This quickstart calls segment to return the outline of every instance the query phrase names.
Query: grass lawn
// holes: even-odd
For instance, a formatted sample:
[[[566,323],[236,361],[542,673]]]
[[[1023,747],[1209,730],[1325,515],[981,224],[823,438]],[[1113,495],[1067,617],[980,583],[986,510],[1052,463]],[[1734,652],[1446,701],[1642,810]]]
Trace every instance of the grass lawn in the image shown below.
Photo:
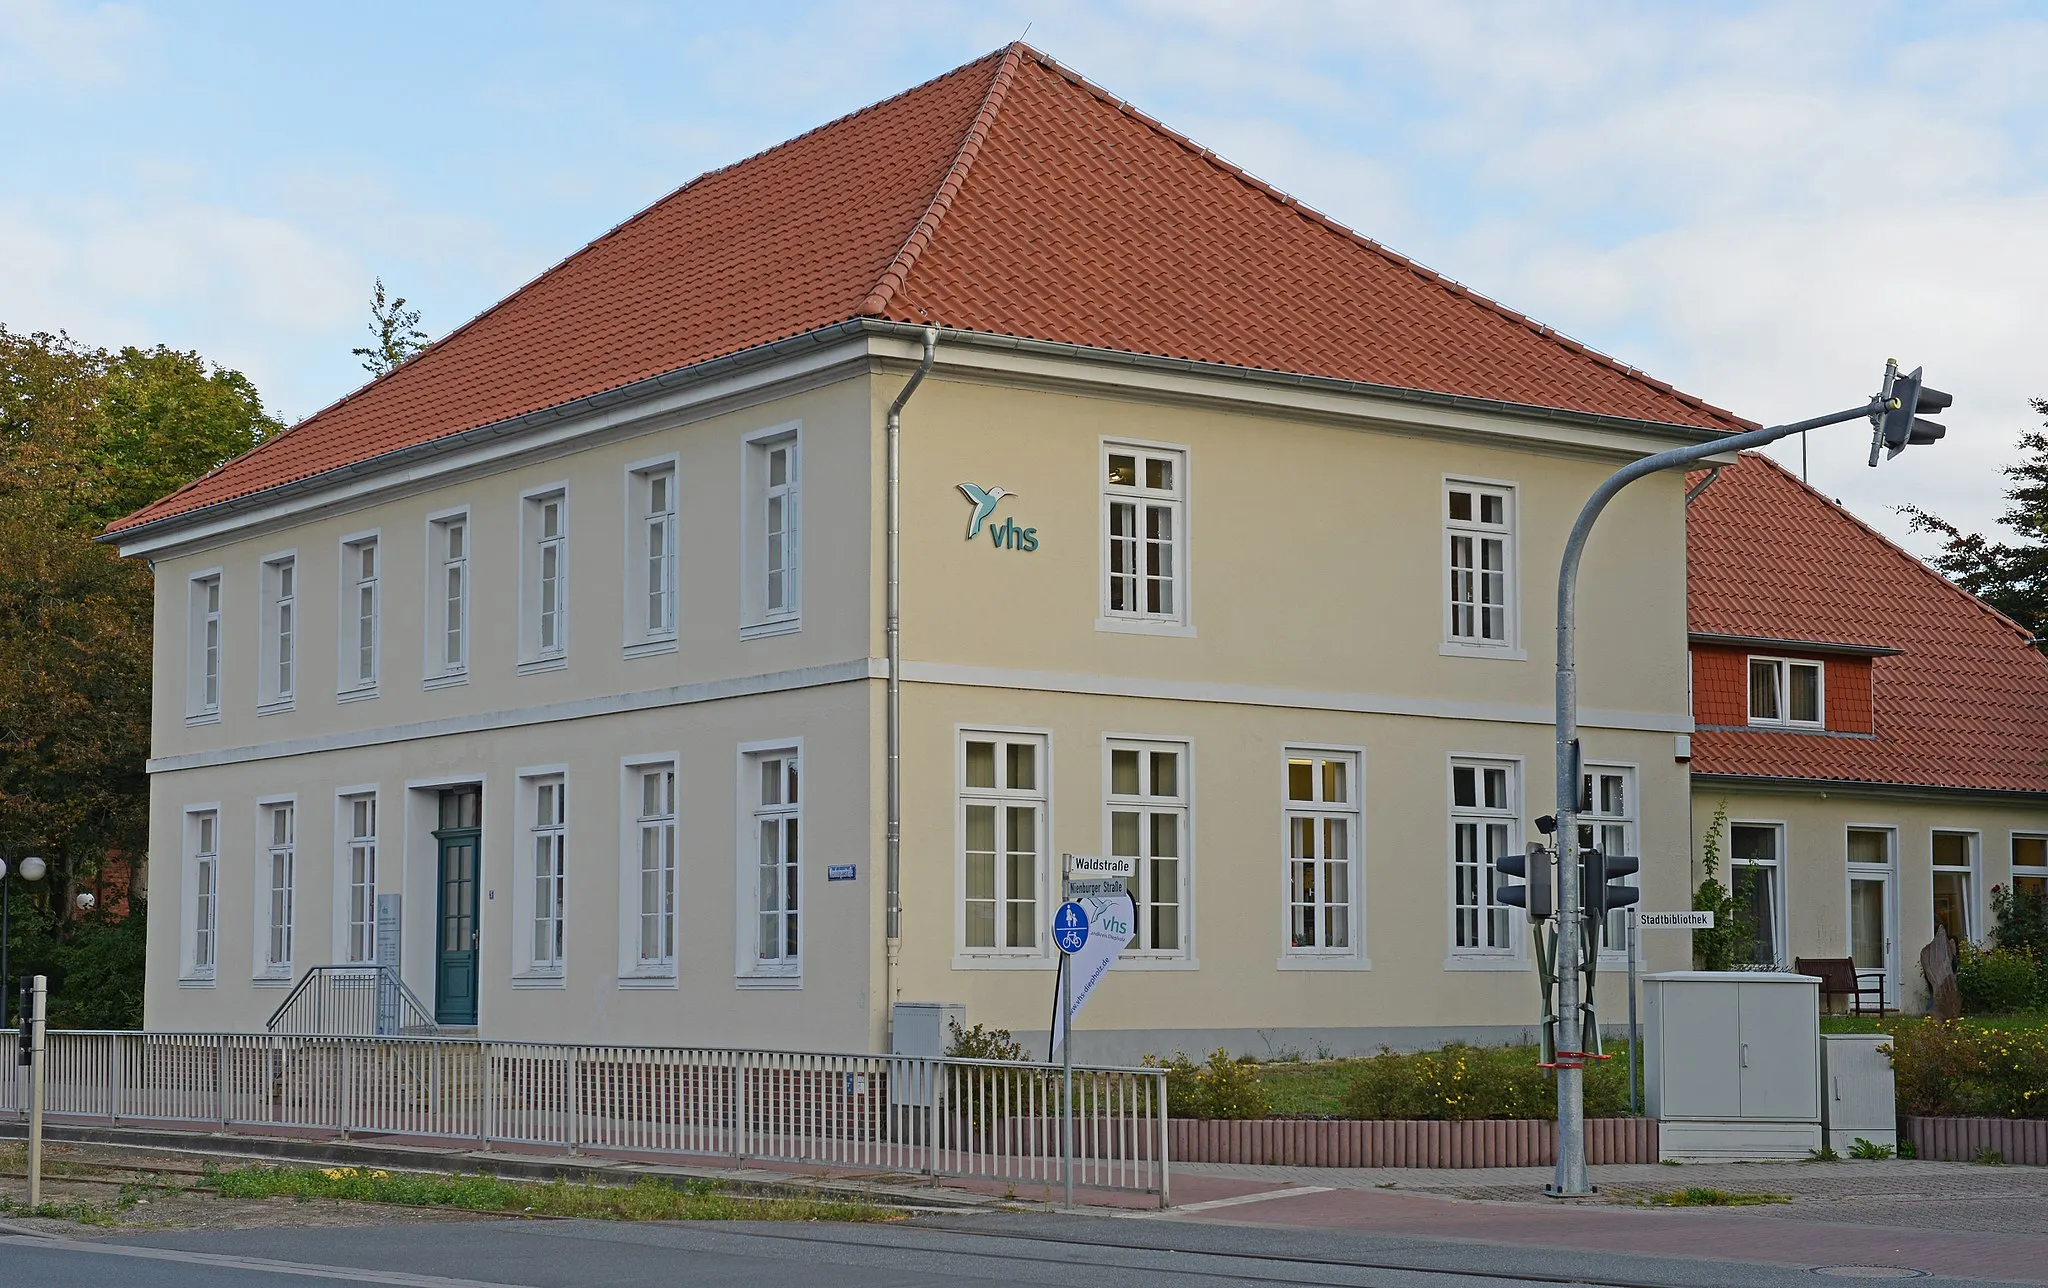
[[[1896,1034],[1903,1029],[1926,1023],[1926,1017],[1889,1015],[1881,1019],[1874,1016],[1834,1015],[1822,1017],[1821,1028],[1824,1033],[1881,1033]],[[2048,1030],[2048,1008],[2037,1008],[2027,1011],[1996,1015],[1965,1015],[1960,1021],[1965,1027],[1982,1030],[2027,1031]]]

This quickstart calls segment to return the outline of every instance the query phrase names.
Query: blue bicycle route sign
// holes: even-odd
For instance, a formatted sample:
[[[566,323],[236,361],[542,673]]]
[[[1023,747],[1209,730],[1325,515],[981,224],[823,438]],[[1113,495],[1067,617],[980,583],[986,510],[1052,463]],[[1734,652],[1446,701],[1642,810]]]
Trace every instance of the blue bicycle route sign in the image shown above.
[[[1054,937],[1056,945],[1062,953],[1070,955],[1079,952],[1085,945],[1089,937],[1090,927],[1088,915],[1079,903],[1068,902],[1061,905],[1054,916]]]

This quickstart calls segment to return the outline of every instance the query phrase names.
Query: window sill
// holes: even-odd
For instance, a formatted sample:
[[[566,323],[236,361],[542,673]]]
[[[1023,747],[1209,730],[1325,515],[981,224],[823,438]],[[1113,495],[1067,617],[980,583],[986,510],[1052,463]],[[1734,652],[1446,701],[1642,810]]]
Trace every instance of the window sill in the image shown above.
[[[1443,965],[1444,971],[1513,973],[1528,971],[1531,967],[1526,959],[1517,955],[1474,954],[1454,954],[1446,958]]]
[[[513,989],[561,989],[566,986],[565,972],[556,971],[536,971],[513,975],[510,982]]]
[[[626,644],[623,649],[624,658],[631,659],[668,654],[672,654],[678,651],[678,642],[674,636],[656,639],[652,639]]]
[[[424,678],[422,684],[423,689],[434,690],[462,685],[467,683],[469,677],[466,670],[446,673]]]
[[[1751,719],[1743,727],[1753,729],[1781,732],[1826,732],[1826,726],[1824,721],[1795,721],[1791,720],[1775,721]]]
[[[189,714],[184,718],[184,722],[187,727],[197,727],[217,724],[221,723],[221,714],[218,710],[196,714]]]
[[[563,670],[569,663],[565,653],[517,662],[516,673],[522,676]]]
[[[1372,971],[1372,964],[1369,958],[1350,954],[1285,953],[1277,960],[1276,969],[1282,971]]]
[[[259,704],[256,709],[257,715],[261,717],[290,712],[295,708],[295,698],[286,698],[278,700]]]
[[[336,699],[337,703],[345,703],[357,701],[376,699],[379,695],[379,688],[375,684],[371,685],[337,691]]]
[[[1096,618],[1094,629],[1099,632],[1117,633],[1184,638],[1196,638],[1196,629],[1190,624],[1175,619],[1133,618],[1106,616]]]
[[[294,983],[293,977],[288,971],[279,973],[264,973],[253,976],[251,981],[253,986],[263,988],[288,988]]]
[[[800,615],[741,625],[740,636],[742,640],[751,640],[797,633],[802,627]]]
[[[1057,959],[1043,954],[992,954],[955,953],[951,969],[960,970],[1006,971],[1048,971],[1057,969]]]
[[[645,968],[620,975],[618,979],[618,986],[623,989],[675,989],[678,985],[678,979],[673,967],[659,968]]]
[[[1192,957],[1148,956],[1133,955],[1128,950],[1115,959],[1113,969],[1149,971],[1194,971],[1200,969],[1199,960]]]
[[[194,975],[196,976],[181,977],[177,982],[178,987],[182,989],[209,989],[215,987],[216,983],[215,977],[211,975]]]
[[[800,973],[789,973],[785,974],[740,974],[735,976],[735,988],[740,989],[783,989],[794,990],[801,989],[803,981]]]
[[[1439,656],[1458,657],[1505,661],[1525,661],[1529,658],[1526,650],[1502,645],[1488,645],[1454,642],[1441,643],[1438,649]]]

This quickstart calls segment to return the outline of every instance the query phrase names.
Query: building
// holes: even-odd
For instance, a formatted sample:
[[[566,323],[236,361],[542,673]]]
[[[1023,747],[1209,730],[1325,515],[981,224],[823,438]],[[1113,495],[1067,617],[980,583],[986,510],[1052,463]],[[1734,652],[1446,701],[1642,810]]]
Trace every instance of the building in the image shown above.
[[[1882,974],[1888,996],[1910,1008],[1924,1007],[1927,993],[1917,956],[1940,922],[1958,940],[1982,940],[1989,928],[1989,892],[2002,883],[2048,891],[2048,662],[2022,628],[1962,591],[1764,456],[1746,455],[1704,485],[1689,509],[1689,597],[1693,698],[1693,812],[1700,840],[1725,815],[1721,847],[1752,907],[1754,961],[1788,966],[1799,956],[1854,957],[1860,969]]]
[[[1046,929],[1063,853],[1134,855],[1140,936],[1085,1018],[1081,1055],[1125,1060],[1152,1049],[1331,1050],[1528,1032],[1536,1009],[1522,924],[1493,901],[1491,866],[1550,805],[1553,569],[1583,498],[1621,462],[1744,424],[1335,225],[1024,46],[1016,45],[688,185],[605,235],[399,369],[113,528],[123,553],[152,560],[159,586],[152,841],[162,915],[150,926],[150,1028],[257,1028],[308,966],[378,955],[377,903],[395,894],[396,967],[446,1024],[498,1037],[872,1050],[887,1042],[892,1000],[960,1002],[972,1021],[1042,1033],[1055,979]],[[1648,902],[1683,907],[1690,847],[1683,477],[1632,487],[1603,520],[1582,579],[1584,735],[1603,843],[1640,852]],[[901,925],[888,935],[887,409],[915,372],[935,327],[935,363],[901,415]],[[1666,940],[1649,965],[1684,966],[1684,945]]]

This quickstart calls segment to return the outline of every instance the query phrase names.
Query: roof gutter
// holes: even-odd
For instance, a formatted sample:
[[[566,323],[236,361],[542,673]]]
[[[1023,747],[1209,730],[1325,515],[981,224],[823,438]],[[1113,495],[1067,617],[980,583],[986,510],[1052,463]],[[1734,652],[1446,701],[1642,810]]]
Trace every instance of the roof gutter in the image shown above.
[[[1958,798],[2031,803],[2048,801],[2048,789],[1956,787],[1933,784],[1902,784],[1865,780],[1845,780],[1702,772],[1695,769],[1690,778],[1693,786],[1746,787],[1765,791],[1834,794],[1863,797],[1912,798],[1946,802]]]
[[[1870,658],[1904,655],[1905,650],[1889,646],[1802,640],[1792,638],[1694,631],[1688,634],[1689,642],[1696,644],[1803,652]]]

